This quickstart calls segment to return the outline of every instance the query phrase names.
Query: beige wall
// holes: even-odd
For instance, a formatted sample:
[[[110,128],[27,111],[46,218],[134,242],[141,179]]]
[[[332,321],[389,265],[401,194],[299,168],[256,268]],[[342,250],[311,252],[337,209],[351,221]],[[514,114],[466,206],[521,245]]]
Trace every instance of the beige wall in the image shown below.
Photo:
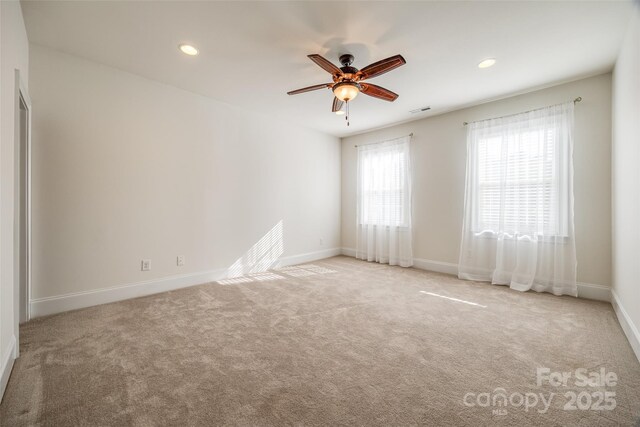
[[[355,248],[356,144],[363,144],[414,133],[412,142],[413,192],[414,258],[432,261],[457,264],[463,211],[466,152],[466,136],[464,122],[506,115],[568,101],[580,96],[584,99],[576,106],[574,164],[575,219],[578,265],[578,281],[609,286],[611,281],[611,214],[610,210],[611,188],[611,74],[605,74],[485,104],[342,139],[342,247]]]
[[[238,108],[54,50],[31,45],[31,96],[34,110],[33,135],[33,298],[39,299],[230,267],[252,249],[258,255],[275,242],[269,241],[259,247],[253,246],[281,221],[283,226],[283,257],[340,247],[340,139]],[[141,272],[140,261],[147,258],[152,260],[152,271]],[[186,257],[185,267],[175,265],[178,254]]]
[[[0,199],[0,335],[0,375],[8,373],[5,369],[5,362],[12,357],[10,346],[14,339],[18,341],[18,323],[17,314],[14,306],[16,293],[14,277],[14,150],[15,141],[14,136],[16,107],[15,86],[15,70],[19,69],[26,86],[28,79],[28,42],[19,1],[0,1],[0,61],[1,65],[0,76],[1,83],[0,92]],[[5,385],[0,382],[0,397]]]
[[[636,353],[640,359],[640,301],[640,5],[636,4],[636,9],[634,14],[613,73],[613,289],[615,293],[635,328],[636,344]]]

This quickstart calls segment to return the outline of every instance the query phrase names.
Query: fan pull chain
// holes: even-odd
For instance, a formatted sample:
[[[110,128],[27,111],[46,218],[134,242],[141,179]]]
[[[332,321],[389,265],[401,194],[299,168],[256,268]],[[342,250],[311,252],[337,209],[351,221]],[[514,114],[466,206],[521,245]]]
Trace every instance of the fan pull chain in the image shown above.
[[[347,126],[351,125],[350,124],[349,119],[349,101],[346,101],[346,112],[345,119],[347,122]]]

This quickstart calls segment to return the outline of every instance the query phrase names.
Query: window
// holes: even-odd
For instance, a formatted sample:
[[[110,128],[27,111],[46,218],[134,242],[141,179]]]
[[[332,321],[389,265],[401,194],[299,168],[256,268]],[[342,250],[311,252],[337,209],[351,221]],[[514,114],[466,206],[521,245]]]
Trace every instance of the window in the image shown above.
[[[544,118],[529,117],[525,116],[514,123],[495,123],[470,131],[471,148],[475,164],[472,170],[475,186],[472,196],[475,207],[472,222],[473,231],[477,234],[488,233],[500,233],[506,235],[566,236],[568,232],[568,216],[567,177],[569,166],[566,139],[561,127],[562,117],[552,115]]]
[[[362,147],[358,154],[358,182],[359,200],[358,207],[360,224],[388,226],[409,226],[410,208],[409,161],[409,142],[402,144],[393,144],[385,143]]]
[[[513,289],[524,291],[552,292],[557,295],[577,295],[576,274],[576,254],[573,218],[573,173],[572,158],[574,103],[568,102],[518,114],[471,123],[467,130],[467,165],[464,213],[458,270],[458,278],[508,285]]]
[[[411,188],[410,147],[411,135],[389,141],[358,146],[356,254],[356,258],[406,267],[413,266],[411,216]]]

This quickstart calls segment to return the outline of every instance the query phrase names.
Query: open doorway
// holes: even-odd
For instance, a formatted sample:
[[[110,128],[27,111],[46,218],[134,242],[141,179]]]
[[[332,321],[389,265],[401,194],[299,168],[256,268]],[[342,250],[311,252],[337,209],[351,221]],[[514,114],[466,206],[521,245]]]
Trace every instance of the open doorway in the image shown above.
[[[14,272],[16,304],[15,309],[15,314],[17,318],[16,327],[30,319],[30,257],[31,253],[30,242],[31,219],[30,210],[31,142],[31,102],[25,85],[20,76],[20,72],[16,70],[16,98],[15,141],[14,154],[15,158],[14,171]],[[16,337],[20,336],[17,330]]]

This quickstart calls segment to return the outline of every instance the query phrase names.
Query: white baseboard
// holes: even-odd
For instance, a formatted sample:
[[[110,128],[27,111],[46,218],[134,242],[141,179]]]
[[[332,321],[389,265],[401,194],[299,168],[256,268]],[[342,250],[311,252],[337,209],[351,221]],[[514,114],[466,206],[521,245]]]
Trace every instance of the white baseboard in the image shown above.
[[[456,275],[458,272],[457,268],[457,264],[414,258],[413,261],[413,268]],[[356,250],[352,248],[342,248],[342,255],[356,258]]]
[[[581,298],[602,301],[611,302],[611,288],[603,285],[579,282],[577,283],[578,297]]]
[[[458,274],[458,265],[453,263],[414,258],[414,263],[413,267],[418,269],[436,272],[454,275],[457,276]]]
[[[218,280],[222,278],[227,269],[220,269],[190,274],[178,275],[138,282],[112,287],[35,299],[30,300],[31,318],[39,317],[71,310],[119,301],[187,287]]]
[[[285,257],[280,259],[279,267],[283,267],[293,265],[301,264],[310,262],[335,256],[342,255],[341,248],[332,248],[324,250],[318,251]]]
[[[640,361],[640,332],[624,308],[615,290],[611,291],[612,298],[611,302],[620,324],[638,360]]]
[[[602,285],[579,282],[577,283],[578,293],[578,297],[588,299],[610,302],[611,300],[611,291],[610,287]],[[442,273],[458,276],[458,265],[454,263],[414,258],[414,263],[413,267],[418,269]],[[342,255],[354,257],[356,256],[356,250],[352,248],[342,248]]]
[[[342,255],[343,255],[356,258],[356,250],[352,248],[344,248],[344,246],[341,250]]]
[[[0,369],[0,402],[3,396],[10,377],[16,355],[16,341],[15,336],[12,335],[11,340],[6,353],[2,359],[2,363]]]
[[[149,295],[211,282],[230,277],[227,268],[213,270],[182,275],[177,275],[106,288],[35,299],[30,300],[31,315],[32,318],[98,305]],[[280,258],[277,262],[277,266],[281,267],[309,262],[342,254],[340,248],[332,248],[325,250],[301,254]]]

